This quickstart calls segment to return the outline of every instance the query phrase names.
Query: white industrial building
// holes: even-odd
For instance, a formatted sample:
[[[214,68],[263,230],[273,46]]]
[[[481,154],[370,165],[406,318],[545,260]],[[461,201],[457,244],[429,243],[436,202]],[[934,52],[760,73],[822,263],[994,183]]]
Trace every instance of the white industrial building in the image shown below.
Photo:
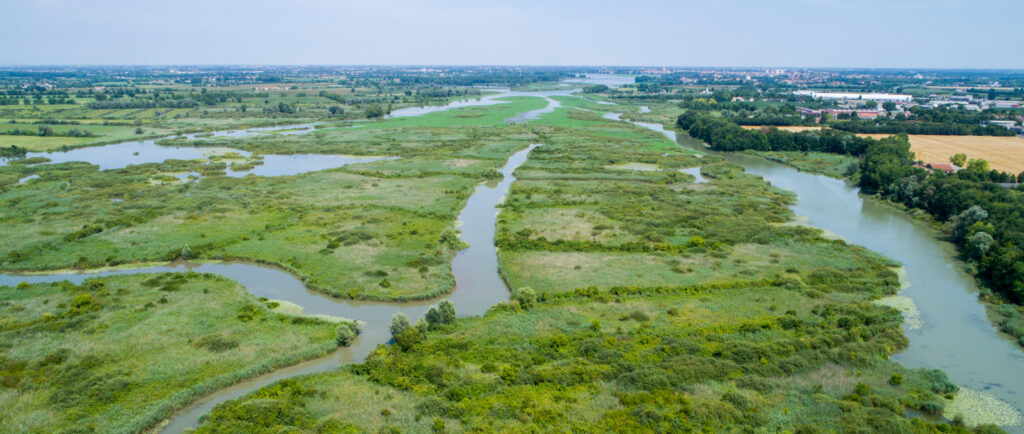
[[[881,93],[844,93],[822,92],[817,92],[809,90],[795,91],[794,95],[807,96],[817,99],[850,100],[870,100],[878,102],[909,102],[913,99],[912,95]]]

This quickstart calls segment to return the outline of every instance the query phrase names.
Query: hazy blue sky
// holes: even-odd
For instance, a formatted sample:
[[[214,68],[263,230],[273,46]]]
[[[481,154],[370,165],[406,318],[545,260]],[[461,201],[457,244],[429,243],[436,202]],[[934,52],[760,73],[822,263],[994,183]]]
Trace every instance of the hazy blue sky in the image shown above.
[[[519,0],[172,0],[0,0],[0,64],[517,64],[544,65],[783,66],[1024,68],[1024,0],[705,0],[701,1]]]

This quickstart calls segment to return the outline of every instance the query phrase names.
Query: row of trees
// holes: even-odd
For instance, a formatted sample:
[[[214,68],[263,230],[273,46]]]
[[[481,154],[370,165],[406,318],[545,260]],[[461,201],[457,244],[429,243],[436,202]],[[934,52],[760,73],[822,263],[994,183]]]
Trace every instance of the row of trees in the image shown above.
[[[973,135],[996,136],[1010,136],[1015,135],[1012,131],[1004,127],[993,125],[916,121],[910,121],[898,118],[881,118],[871,121],[864,121],[853,118],[843,121],[829,123],[830,127],[836,129],[853,133],[876,134],[921,134],[944,135]]]
[[[393,340],[403,351],[407,351],[417,343],[425,339],[428,331],[449,328],[455,325],[456,317],[455,305],[448,300],[443,300],[437,305],[429,308],[424,318],[418,320],[414,326],[406,314],[400,312],[394,315],[390,326],[390,330]]]
[[[161,99],[157,100],[118,100],[92,101],[86,104],[86,107],[90,109],[136,109],[159,108],[195,108],[199,106],[199,102],[193,99]]]
[[[1017,304],[1024,304],[1024,207],[1024,192],[1019,188],[1006,188],[988,181],[994,177],[1011,177],[989,169],[979,161],[972,162],[967,169],[954,174],[930,173],[910,165],[909,141],[899,136],[880,141],[867,149],[861,167],[860,187],[866,192],[878,194],[890,200],[928,212],[940,221],[945,222],[953,240],[957,243],[965,257],[975,265],[979,275],[995,290]]]
[[[56,131],[51,127],[43,125],[39,125],[36,131],[26,129],[26,131],[16,127],[10,130],[0,130],[0,135],[29,136],[52,137],[93,137],[96,135],[88,130],[84,129],[72,128],[66,131]]]
[[[707,112],[690,110],[677,118],[677,125],[695,137],[707,142],[714,149],[723,151],[754,150],[815,151],[862,156],[859,184],[863,191],[928,212],[947,225],[951,235],[965,257],[977,268],[978,274],[990,284],[992,288],[1016,303],[1024,305],[1024,189],[999,186],[998,182],[1024,182],[1024,172],[1018,175],[992,170],[984,159],[967,161],[961,156],[951,157],[961,166],[967,163],[967,169],[951,174],[940,172],[933,173],[914,165],[908,137],[904,134],[876,140],[828,130],[791,133],[772,128],[766,132],[744,129],[727,119]]]
[[[828,129],[814,131],[792,132],[770,128],[766,131],[744,129],[731,120],[702,111],[690,110],[677,117],[677,126],[689,132],[691,136],[701,139],[710,145],[712,149],[723,151],[755,150],[760,151],[813,151],[855,155],[861,155],[876,140],[869,138],[864,138],[851,134]]]

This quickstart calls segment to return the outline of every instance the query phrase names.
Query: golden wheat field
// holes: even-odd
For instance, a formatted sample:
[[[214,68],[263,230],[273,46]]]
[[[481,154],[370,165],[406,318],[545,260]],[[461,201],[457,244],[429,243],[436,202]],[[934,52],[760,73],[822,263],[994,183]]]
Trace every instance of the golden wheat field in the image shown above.
[[[915,153],[917,159],[927,163],[948,163],[951,155],[958,153],[965,153],[969,159],[984,159],[989,161],[991,168],[1016,174],[1024,170],[1024,137],[968,136],[928,135],[910,135],[911,151]],[[878,138],[889,136],[885,134],[877,134],[865,135],[860,135]]]
[[[927,163],[948,163],[951,155],[958,153],[965,153],[969,159],[984,159],[990,162],[990,166],[995,169],[1016,174],[1024,171],[1024,138],[1013,136],[1007,137],[985,136],[918,135],[910,135],[911,151],[915,153],[917,159]],[[793,132],[817,129],[821,127],[799,126],[779,127],[779,129]],[[857,134],[862,137],[870,137],[878,139],[890,136],[889,134]],[[743,126],[748,129],[758,129],[762,126]]]

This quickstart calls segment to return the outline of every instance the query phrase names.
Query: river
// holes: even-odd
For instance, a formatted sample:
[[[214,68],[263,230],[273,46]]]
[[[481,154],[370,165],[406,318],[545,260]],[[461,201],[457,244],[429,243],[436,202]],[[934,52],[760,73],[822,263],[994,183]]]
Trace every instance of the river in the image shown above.
[[[987,318],[984,306],[977,300],[978,288],[973,277],[963,271],[952,244],[940,240],[935,231],[915,221],[906,213],[859,194],[859,189],[841,180],[799,171],[794,168],[752,155],[710,152],[704,148],[696,150],[716,155],[742,166],[749,173],[760,176],[776,187],[797,193],[797,201],[790,209],[811,225],[839,235],[850,243],[860,245],[902,263],[910,285],[899,294],[914,300],[924,325],[912,328],[904,323],[904,331],[909,339],[909,347],[891,358],[907,367],[945,370],[951,380],[962,387],[987,392],[1021,411],[1024,407],[1024,354],[1013,341],[999,333]],[[658,124],[631,122],[639,126],[661,132],[678,144],[676,133]],[[1005,427],[1012,432],[1024,432],[1024,426]]]
[[[177,264],[149,267],[120,269],[93,273],[45,274],[30,275],[0,274],[0,285],[13,286],[20,282],[40,283],[66,280],[78,283],[92,277],[132,274],[188,271],[217,274],[237,281],[255,296],[287,301],[302,306],[307,314],[325,314],[359,320],[365,323],[362,332],[348,347],[341,348],[323,357],[280,369],[236,384],[199,399],[173,415],[163,432],[176,433],[197,425],[200,418],[221,402],[237,398],[276,381],[294,376],[334,370],[343,364],[362,361],[378,344],[385,343],[391,338],[388,329],[392,315],[402,312],[414,320],[423,317],[427,309],[441,299],[407,302],[370,302],[339,299],[308,290],[298,278],[278,268],[242,262],[233,263]],[[446,297],[454,303],[459,316],[482,315],[492,306],[509,298],[509,291],[497,271],[497,259],[494,238],[498,206],[515,178],[512,172],[526,161],[530,151],[540,145],[534,144],[513,154],[501,170],[503,177],[498,183],[479,185],[470,197],[459,216],[461,239],[471,246],[457,253],[451,264],[456,283],[454,291]]]
[[[1001,336],[987,319],[983,306],[977,301],[975,280],[959,268],[952,245],[938,240],[937,234],[900,211],[861,197],[857,189],[840,180],[797,171],[793,168],[753,156],[738,154],[715,154],[744,167],[748,173],[761,176],[775,186],[795,192],[799,197],[792,208],[795,214],[806,217],[811,225],[839,234],[851,243],[858,244],[903,263],[911,285],[901,293],[915,301],[925,325],[915,330],[904,327],[911,344],[892,358],[908,367],[942,368],[957,385],[990,393],[1020,410],[1024,407],[1024,355],[1011,341]],[[194,425],[218,403],[241,396],[277,380],[303,374],[330,371],[346,363],[362,361],[379,343],[387,342],[391,315],[402,311],[415,320],[423,315],[428,307],[440,300],[395,303],[344,301],[310,291],[297,278],[277,268],[245,263],[215,263],[211,264],[183,264],[119,270],[91,274],[19,275],[0,274],[0,285],[14,285],[21,281],[36,282],[66,280],[79,282],[88,277],[134,273],[197,271],[221,275],[238,281],[256,296],[288,301],[304,307],[307,313],[339,316],[367,322],[361,334],[349,347],[341,348],[327,356],[274,371],[221,390],[175,413],[163,432],[179,432]],[[459,316],[480,315],[496,303],[509,299],[508,290],[498,274],[494,239],[496,208],[514,179],[513,173],[537,144],[513,154],[501,171],[504,176],[496,185],[479,185],[460,215],[461,238],[471,246],[457,254],[452,264],[457,286],[448,297],[455,305]],[[570,91],[507,93],[485,97],[483,104],[497,104],[496,97],[522,94],[547,97],[550,106],[531,116],[522,114],[509,121],[527,120],[554,109],[550,96],[566,94]],[[679,144],[675,133],[659,124],[634,122],[638,126],[658,131]],[[434,110],[391,114],[408,116],[438,111]],[[620,120],[615,114],[609,114],[609,119]]]

